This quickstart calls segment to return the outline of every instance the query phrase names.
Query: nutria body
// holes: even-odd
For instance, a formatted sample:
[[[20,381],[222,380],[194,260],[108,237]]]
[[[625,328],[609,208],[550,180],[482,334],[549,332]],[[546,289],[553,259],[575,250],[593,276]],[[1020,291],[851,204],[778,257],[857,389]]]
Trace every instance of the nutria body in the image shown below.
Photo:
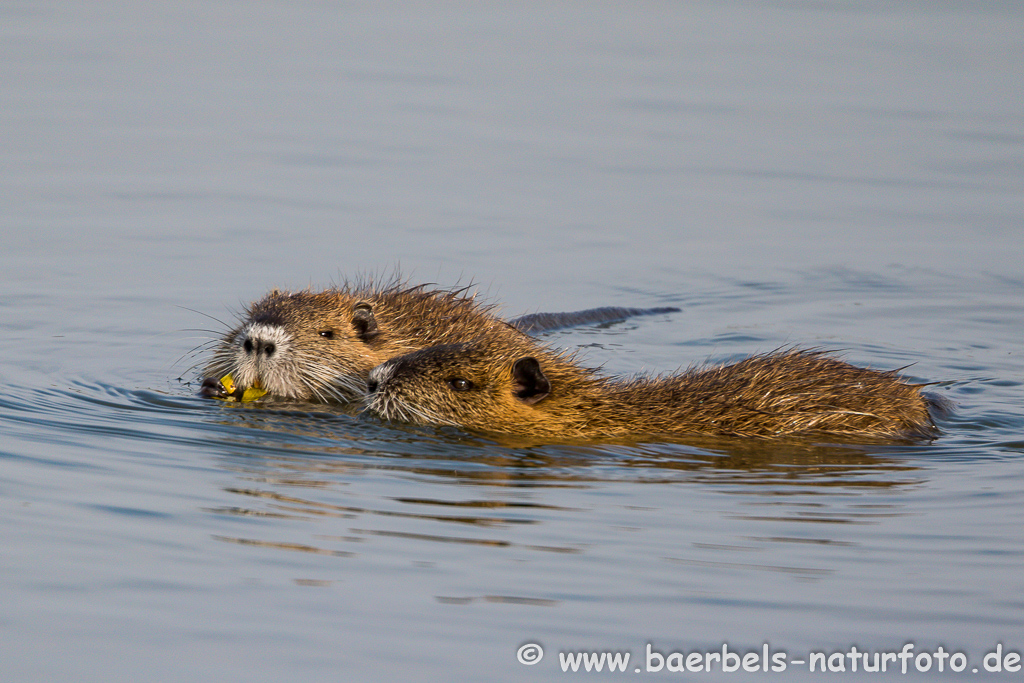
[[[516,327],[518,323],[533,331],[589,322],[605,322],[635,315],[676,309],[635,309],[609,308],[563,314],[533,314],[507,323],[497,317],[493,305],[482,304],[467,289],[429,289],[392,281],[381,284],[369,282],[320,291],[287,292],[275,290],[247,307],[240,323],[220,340],[206,368],[200,395],[219,398],[242,397],[250,387],[283,398],[329,402],[346,402],[364,397],[368,371],[386,360],[424,347],[476,338],[502,340],[532,349],[534,342]],[[230,375],[233,386],[228,390],[220,380]]]
[[[541,354],[507,343],[483,340],[432,347],[390,360],[370,372],[368,409],[382,417],[424,424],[436,424],[529,437],[579,439],[641,435],[704,434],[728,436],[767,437],[820,434],[881,438],[927,437],[937,433],[919,385],[902,382],[895,373],[860,368],[815,350],[787,350],[754,356],[731,365],[688,370],[677,375],[623,380],[603,377],[572,362],[570,358],[544,350]]]

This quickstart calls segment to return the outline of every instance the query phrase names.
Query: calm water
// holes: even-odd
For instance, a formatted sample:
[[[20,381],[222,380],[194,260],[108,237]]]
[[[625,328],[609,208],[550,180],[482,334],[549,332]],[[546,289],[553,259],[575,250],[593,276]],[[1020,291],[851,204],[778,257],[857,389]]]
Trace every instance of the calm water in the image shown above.
[[[1024,651],[1024,364],[1020,341],[1024,335],[1024,10],[1014,3],[828,2],[602,3],[229,3],[6,3],[0,10],[0,278],[0,670],[4,681],[554,680],[563,677],[559,652],[630,652],[629,677],[654,652],[785,652],[790,660],[848,651],[962,652],[969,672],[992,650]],[[706,441],[519,448],[451,430],[413,429],[326,407],[231,405],[193,397],[202,344],[220,333],[241,305],[273,287],[323,286],[363,272],[397,269],[417,282],[476,283],[507,315],[605,305],[680,307],[680,313],[546,335],[609,372],[664,371],[798,343],[840,350],[851,362],[904,371],[957,404],[934,443],[886,445]],[[534,642],[546,653],[533,667],[517,662],[518,649]],[[679,680],[771,674],[723,674],[657,674]]]

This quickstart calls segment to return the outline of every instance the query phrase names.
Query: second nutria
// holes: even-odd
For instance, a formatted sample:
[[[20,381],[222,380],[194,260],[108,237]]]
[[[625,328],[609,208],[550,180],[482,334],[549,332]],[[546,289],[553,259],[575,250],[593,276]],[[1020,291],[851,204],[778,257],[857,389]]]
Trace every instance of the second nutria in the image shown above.
[[[492,340],[436,346],[391,359],[370,372],[368,409],[384,418],[533,437],[570,439],[694,433],[725,436],[778,437],[813,433],[875,438],[928,437],[938,432],[929,413],[929,401],[917,385],[904,382],[895,373],[860,368],[816,350],[787,350],[757,355],[726,366],[691,369],[672,376],[623,380],[602,377],[561,355]]]
[[[346,402],[363,397],[369,370],[388,359],[423,347],[480,337],[506,340],[531,349],[533,342],[523,331],[533,332],[586,323],[603,323],[640,315],[678,311],[672,308],[642,309],[608,307],[570,313],[536,313],[506,322],[496,316],[493,305],[482,303],[466,289],[429,289],[425,286],[411,286],[399,281],[376,282],[370,281],[326,290],[290,292],[275,290],[247,307],[240,323],[219,341],[206,368],[200,391],[201,396],[245,400],[267,394],[284,398],[329,402]]]

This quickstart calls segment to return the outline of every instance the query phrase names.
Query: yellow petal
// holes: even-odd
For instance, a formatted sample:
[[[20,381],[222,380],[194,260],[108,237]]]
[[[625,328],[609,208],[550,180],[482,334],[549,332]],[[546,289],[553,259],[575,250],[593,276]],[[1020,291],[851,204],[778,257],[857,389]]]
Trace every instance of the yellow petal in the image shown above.
[[[253,401],[267,394],[268,392],[262,388],[250,387],[244,391],[240,400],[243,402]]]
[[[246,402],[253,401],[267,394],[267,391],[257,386],[248,387],[243,391],[236,389],[232,375],[228,373],[219,380],[226,393],[226,400],[233,400],[241,402]]]
[[[234,381],[232,375],[229,373],[224,376],[219,380],[226,393],[233,394],[235,390],[234,385]]]

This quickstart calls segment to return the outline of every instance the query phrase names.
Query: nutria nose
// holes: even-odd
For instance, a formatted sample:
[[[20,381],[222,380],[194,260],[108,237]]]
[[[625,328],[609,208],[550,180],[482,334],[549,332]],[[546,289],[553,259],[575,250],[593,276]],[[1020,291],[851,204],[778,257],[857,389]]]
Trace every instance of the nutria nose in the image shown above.
[[[269,341],[265,342],[258,339],[246,338],[243,344],[244,351],[251,356],[253,354],[258,355],[263,354],[269,358],[275,353],[276,347],[274,343]]]
[[[379,382],[374,378],[370,378],[367,382],[367,387],[368,393],[376,393],[379,386]]]

